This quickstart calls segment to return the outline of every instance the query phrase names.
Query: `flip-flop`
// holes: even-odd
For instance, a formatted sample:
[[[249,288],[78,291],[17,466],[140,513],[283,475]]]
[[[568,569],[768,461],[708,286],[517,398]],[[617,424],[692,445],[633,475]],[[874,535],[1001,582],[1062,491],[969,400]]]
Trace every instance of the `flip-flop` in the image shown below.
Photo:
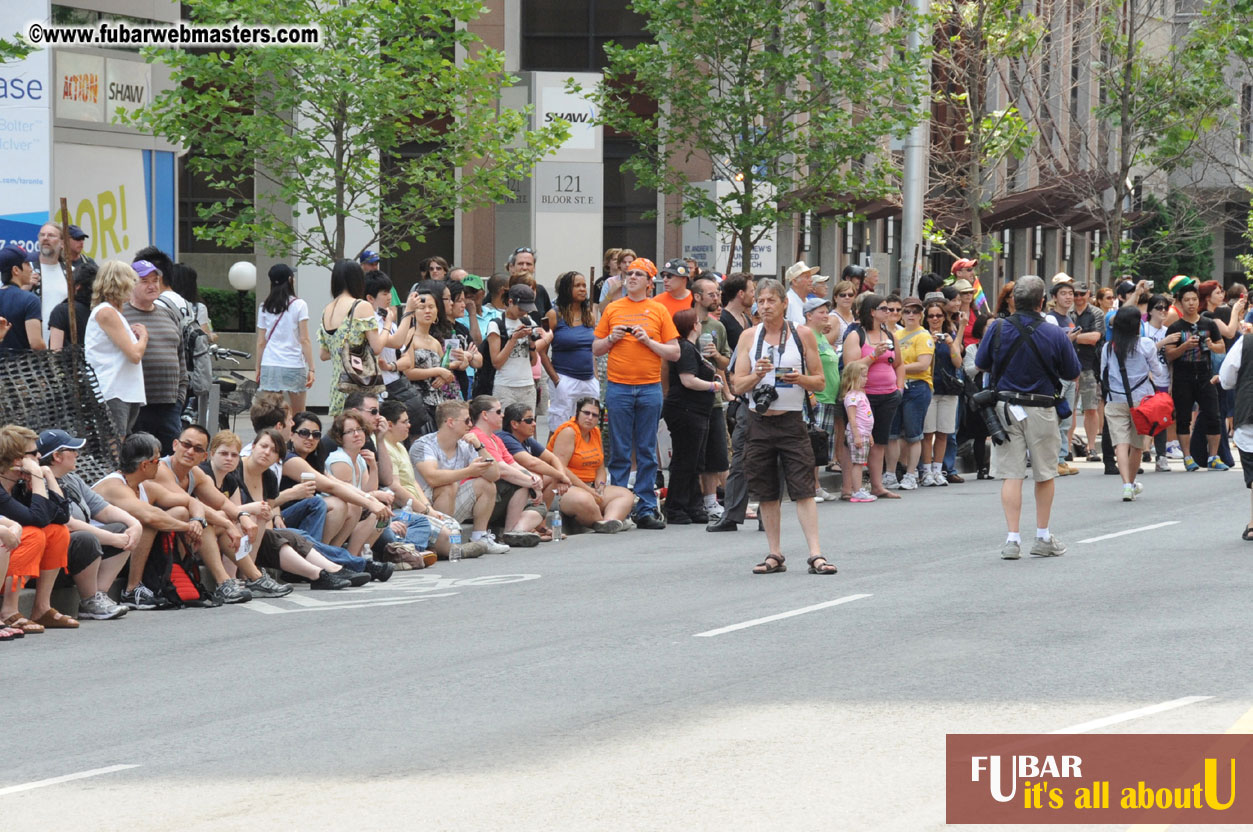
[[[846,494],[842,493],[839,497],[839,501],[844,501],[851,502],[853,498],[852,494]]]
[[[1248,541],[1253,541],[1253,527],[1247,527],[1244,531],[1241,536],[1243,540]]]
[[[779,572],[786,572],[787,568],[785,563],[775,556],[771,555],[767,555],[763,561],[755,566],[752,570],[753,574],[771,574]],[[775,565],[771,566],[769,561],[774,561]]]
[[[0,641],[6,641],[24,638],[25,633],[21,630],[17,628],[4,627],[0,627]]]
[[[41,625],[46,629],[77,629],[80,625],[78,621],[51,608],[42,615],[35,619],[35,623]]]
[[[893,499],[897,500],[901,499],[901,495],[886,490],[881,493],[872,492],[873,496],[882,499]]]

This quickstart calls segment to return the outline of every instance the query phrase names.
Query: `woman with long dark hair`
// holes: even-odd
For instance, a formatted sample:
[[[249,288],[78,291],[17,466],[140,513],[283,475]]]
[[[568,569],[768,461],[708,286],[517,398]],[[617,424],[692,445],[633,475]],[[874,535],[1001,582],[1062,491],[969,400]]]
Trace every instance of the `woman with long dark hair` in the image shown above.
[[[895,338],[888,326],[889,308],[883,296],[870,292],[860,296],[858,310],[859,324],[848,329],[843,346],[843,366],[859,362],[867,367],[867,380],[865,391],[873,412],[874,424],[872,436],[873,442],[869,456],[869,471],[873,496],[889,499],[901,499],[883,485],[884,459],[892,423],[900,404],[904,382],[903,365],[896,360],[897,351]],[[854,492],[860,488],[860,483],[851,483]]]
[[[1157,355],[1156,344],[1152,339],[1141,335],[1141,313],[1135,305],[1128,305],[1118,309],[1112,320],[1112,340],[1101,350],[1101,370],[1102,388],[1107,391],[1105,399],[1105,417],[1123,483],[1122,498],[1124,502],[1134,501],[1143,488],[1135,479],[1147,438],[1138,433],[1130,410],[1145,398],[1169,387],[1169,378]]]
[[[418,284],[413,326],[408,342],[401,351],[396,364],[397,370],[405,375],[419,391],[429,413],[434,414],[436,408],[445,401],[463,399],[453,368],[453,356],[449,355],[445,364],[445,342],[435,337],[434,328],[443,309],[444,282],[424,281]]]
[[[678,360],[669,364],[669,386],[662,412],[672,439],[673,453],[669,466],[670,476],[664,508],[667,523],[678,525],[697,523],[706,524],[710,520],[704,508],[699,473],[700,464],[704,455],[715,394],[721,389],[714,366],[702,356],[697,344],[702,329],[696,324],[696,310],[689,308],[675,312],[674,321],[679,337],[680,352]]]
[[[380,375],[378,384],[366,386],[353,384],[342,379],[341,353],[345,346],[358,347],[367,344],[376,357],[386,345],[386,338],[378,329],[373,306],[365,301],[365,276],[359,262],[345,259],[336,262],[332,270],[330,287],[332,299],[322,312],[318,336],[321,360],[331,362],[331,391],[330,414],[336,415],[343,410],[344,401],[348,393],[358,391],[376,396],[384,390]]]
[[[451,293],[445,281],[423,280],[418,283],[415,288],[420,294],[428,294],[435,300],[436,308],[436,318],[431,327],[430,334],[442,343],[452,338],[454,332],[453,319],[450,311],[452,303]]]
[[[596,378],[592,345],[596,320],[591,301],[587,277],[576,271],[568,271],[558,277],[556,283],[556,304],[546,314],[545,319],[552,334],[551,350],[540,353],[541,362],[548,379],[549,395],[548,422],[554,426],[564,423],[574,415],[575,403],[584,396],[599,396],[599,384]]]
[[[271,267],[268,273],[271,288],[257,315],[257,340],[255,353],[259,366],[258,389],[262,391],[279,392],[287,395],[293,413],[304,411],[308,389],[314,384],[315,374],[312,358],[312,348],[308,328],[309,311],[306,302],[297,297],[294,286],[294,273],[290,266],[280,263]]]

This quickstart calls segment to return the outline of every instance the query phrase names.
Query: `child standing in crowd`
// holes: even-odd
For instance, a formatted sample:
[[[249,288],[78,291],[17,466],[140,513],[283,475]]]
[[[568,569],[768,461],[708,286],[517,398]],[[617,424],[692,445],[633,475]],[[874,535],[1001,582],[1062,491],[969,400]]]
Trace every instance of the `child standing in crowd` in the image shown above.
[[[851,466],[845,475],[850,485],[845,487],[855,489],[850,498],[852,502],[869,503],[878,499],[862,486],[862,473],[869,456],[874,420],[872,410],[865,391],[866,381],[866,368],[864,364],[851,363],[843,369],[839,391],[847,416],[846,438],[850,453]]]

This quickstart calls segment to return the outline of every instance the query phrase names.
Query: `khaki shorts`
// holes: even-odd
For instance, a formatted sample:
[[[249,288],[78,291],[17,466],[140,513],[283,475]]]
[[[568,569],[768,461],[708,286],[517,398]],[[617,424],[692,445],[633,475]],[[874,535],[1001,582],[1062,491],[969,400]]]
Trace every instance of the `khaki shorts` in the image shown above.
[[[1138,433],[1131,415],[1130,406],[1124,401],[1112,401],[1106,403],[1105,408],[1106,420],[1110,436],[1110,440],[1113,445],[1130,445],[1137,449],[1144,450],[1146,437]]]
[[[959,397],[955,395],[934,395],[924,419],[923,429],[925,434],[939,433],[947,436],[956,432],[956,417]]]
[[[1097,410],[1101,400],[1101,389],[1094,370],[1082,370],[1078,385],[1078,391],[1079,409],[1085,412]]]
[[[1035,482],[1046,482],[1056,477],[1060,439],[1057,413],[1053,407],[1022,407],[1028,417],[1020,421],[1015,421],[1008,411],[1009,405],[1003,402],[997,404],[997,411],[1010,441],[1001,445],[994,445],[992,453],[992,469],[997,479],[1025,479],[1027,475],[1027,453],[1029,449],[1032,462],[1031,473]]]

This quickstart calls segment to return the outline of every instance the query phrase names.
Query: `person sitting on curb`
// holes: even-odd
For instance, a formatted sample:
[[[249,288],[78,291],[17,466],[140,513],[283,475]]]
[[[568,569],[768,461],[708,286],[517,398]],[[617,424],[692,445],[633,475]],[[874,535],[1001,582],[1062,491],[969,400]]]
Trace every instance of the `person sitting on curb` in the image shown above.
[[[588,396],[577,400],[574,418],[557,426],[549,436],[548,449],[569,475],[572,486],[562,501],[562,510],[583,525],[591,527],[595,532],[610,534],[634,529],[635,525],[629,516],[635,501],[635,495],[626,488],[610,485],[599,427],[602,412],[598,398]],[[577,496],[569,503],[571,494],[586,494],[595,506],[595,512],[584,506]]]
[[[72,577],[81,597],[78,612],[79,619],[106,620],[123,617],[129,610],[126,606],[113,602],[107,593],[141,539],[143,529],[139,521],[120,508],[109,504],[97,494],[74,472],[80,450],[87,444],[84,439],[73,437],[63,430],[46,430],[38,436],[38,448],[42,461],[57,479],[68,502],[70,516],[67,526],[70,532],[67,572]]]
[[[268,520],[271,508],[261,500],[245,509],[230,502],[199,465],[207,459],[210,437],[206,429],[198,425],[186,426],[174,442],[174,452],[161,460],[162,464],[154,476],[156,483],[170,490],[179,490],[196,499],[203,505],[205,519],[214,529],[208,552],[202,551],[202,559],[218,585],[233,584],[222,589],[223,598],[229,598],[246,590],[250,597],[282,597],[293,591],[290,585],[280,583],[256,566],[254,553],[240,547],[243,537],[255,537],[260,521]],[[223,557],[215,557],[211,553],[215,547]],[[242,575],[242,580],[235,578],[236,573]]]
[[[79,627],[78,622],[51,607],[51,594],[57,574],[67,563],[70,534],[65,524],[69,518],[68,504],[52,472],[38,464],[37,435],[27,427],[6,424],[0,431],[0,516],[20,524],[19,542],[11,548],[6,574],[0,579],[2,627],[18,629],[27,634],[41,633],[46,629],[71,629]],[[36,578],[36,591],[31,621],[18,612],[19,592],[30,577]]]
[[[503,426],[503,410],[500,400],[490,396],[477,396],[470,403],[470,416],[475,424],[470,433],[477,437],[497,464],[501,477],[496,484],[496,501],[489,527],[500,524],[504,527],[503,543],[527,549],[541,543],[541,535],[534,530],[543,524],[544,509],[531,505],[532,493],[538,498],[543,488],[541,478],[519,465],[496,433]]]
[[[499,468],[478,437],[471,433],[473,422],[470,417],[468,404],[463,401],[445,401],[436,408],[437,431],[420,437],[410,448],[410,459],[414,466],[417,483],[429,501],[442,513],[451,516],[459,523],[473,518],[471,541],[483,543],[488,554],[502,554],[508,552],[510,547],[494,540],[488,529],[496,498],[496,483],[500,477]]]

